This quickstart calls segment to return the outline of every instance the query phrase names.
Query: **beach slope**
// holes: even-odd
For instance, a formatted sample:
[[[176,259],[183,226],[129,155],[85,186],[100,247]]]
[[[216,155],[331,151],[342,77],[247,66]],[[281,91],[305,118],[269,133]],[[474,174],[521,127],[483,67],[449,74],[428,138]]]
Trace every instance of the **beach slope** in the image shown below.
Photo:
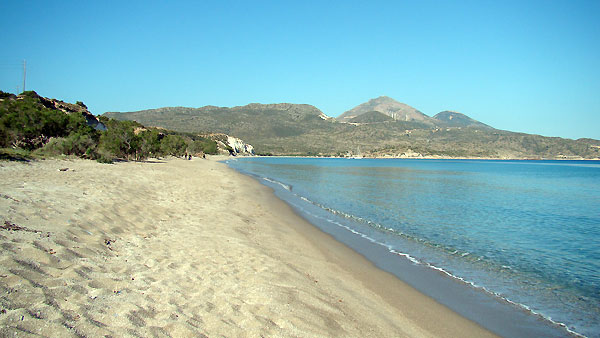
[[[0,336],[93,337],[103,336],[218,337],[486,337],[492,334],[419,293],[393,276],[378,269],[362,257],[303,220],[267,188],[213,160],[168,159],[144,163],[120,163],[109,165],[83,160],[50,160],[25,163],[0,161]]]

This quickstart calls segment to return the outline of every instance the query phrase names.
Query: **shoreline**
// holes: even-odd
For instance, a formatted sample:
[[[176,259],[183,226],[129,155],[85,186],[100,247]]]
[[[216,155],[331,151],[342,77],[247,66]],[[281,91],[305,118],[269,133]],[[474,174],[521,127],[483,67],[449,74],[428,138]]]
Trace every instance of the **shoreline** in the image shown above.
[[[268,156],[264,155],[256,155],[252,156],[238,155],[240,157],[282,158],[318,158],[341,159],[351,159],[355,160],[366,159],[385,159],[396,160],[400,159],[405,160],[467,160],[500,161],[600,161],[600,158],[585,158],[581,157],[575,158],[512,158],[490,157],[460,157],[438,156],[407,157],[397,157],[389,156],[373,157],[365,156],[359,159],[350,157],[322,156],[310,156],[300,155],[296,156],[288,155],[272,155]]]
[[[449,273],[442,268],[426,264],[411,264],[414,259],[406,254],[392,250],[379,243],[365,237],[344,225],[344,219],[328,218],[324,220],[323,215],[315,216],[321,212],[302,197],[296,200],[290,193],[290,188],[279,182],[261,178],[254,174],[245,174],[253,179],[273,189],[278,197],[284,201],[313,226],[360,255],[377,268],[387,272],[421,293],[432,298],[462,316],[501,336],[519,337],[540,336],[556,337],[569,336],[582,336],[578,333],[571,330],[565,325],[530,309],[525,305],[514,302],[477,285]]]
[[[26,163],[0,162],[2,221],[18,226],[20,230],[0,229],[0,285],[1,293],[0,335],[41,334],[46,336],[159,335],[182,336],[366,336],[457,337],[468,336],[491,337],[495,335],[422,294],[307,222],[273,194],[272,190],[216,161],[169,159],[144,163],[127,162],[109,165],[83,160],[49,160]]]
[[[283,200],[277,197],[270,187],[263,186],[273,195],[271,204],[286,214],[290,219],[297,218],[288,223],[296,232],[310,242],[325,255],[328,260],[348,271],[356,278],[360,280],[363,286],[374,292],[385,302],[401,311],[413,320],[420,321],[427,317],[434,316],[421,323],[424,327],[428,327],[436,337],[446,336],[451,337],[456,335],[447,327],[443,327],[448,325],[452,328],[461,328],[457,335],[498,337],[496,335],[438,302],[429,296],[419,291],[393,274],[378,266],[370,260],[331,234],[324,231],[307,220]],[[439,327],[430,326],[438,319],[444,318],[445,323]],[[242,175],[256,183],[261,184],[253,178],[228,168],[237,174]],[[410,312],[405,312],[406,308],[410,308]]]

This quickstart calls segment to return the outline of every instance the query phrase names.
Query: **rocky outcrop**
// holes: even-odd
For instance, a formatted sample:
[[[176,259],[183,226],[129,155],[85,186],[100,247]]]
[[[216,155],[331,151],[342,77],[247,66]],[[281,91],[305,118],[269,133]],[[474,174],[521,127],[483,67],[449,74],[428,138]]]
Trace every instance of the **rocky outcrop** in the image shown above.
[[[255,155],[253,146],[249,144],[247,144],[243,141],[240,139],[231,136],[227,136],[227,141],[228,145],[232,148],[235,153],[238,154],[247,156],[251,156]]]
[[[60,100],[47,98],[40,96],[34,91],[30,91],[19,95],[17,98],[22,98],[25,96],[37,98],[39,99],[40,103],[48,109],[59,110],[67,114],[76,113],[82,114],[85,118],[88,125],[96,129],[102,131],[106,130],[106,126],[101,122],[89,111],[87,107],[83,102],[79,101],[75,104],[65,102]]]
[[[216,141],[219,152],[224,155],[231,155],[235,156],[239,155],[244,156],[255,156],[254,146],[246,143],[241,139],[224,134],[220,133],[215,133],[211,134],[201,135],[201,136]]]
[[[409,148],[407,151],[398,155],[399,158],[421,158],[424,156],[420,153],[416,152]]]

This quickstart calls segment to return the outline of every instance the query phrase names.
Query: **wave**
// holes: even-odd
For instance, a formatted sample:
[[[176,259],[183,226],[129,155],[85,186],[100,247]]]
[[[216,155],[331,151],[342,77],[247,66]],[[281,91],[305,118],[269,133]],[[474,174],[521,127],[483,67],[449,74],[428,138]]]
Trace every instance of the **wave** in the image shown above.
[[[501,301],[521,309],[556,326],[563,328],[570,334],[577,337],[587,337],[571,329],[564,323],[554,320],[549,316],[541,312],[535,310],[525,304],[511,300],[509,297],[455,274],[448,270],[421,259],[415,257],[407,253],[396,250],[390,245],[382,243],[371,237],[349,226],[332,219],[320,216],[302,208],[302,212],[312,217],[320,219],[340,227],[375,244],[383,246],[391,253],[407,260],[413,264],[423,266],[443,274],[469,287],[476,289],[489,295]],[[355,221],[368,225],[378,230],[393,233],[402,237],[419,242],[419,244],[423,244],[425,240],[414,237],[363,218],[324,206],[305,197],[294,193],[292,194],[305,202],[313,205],[334,215]],[[460,258],[466,258],[471,254],[468,252],[460,252],[457,250],[448,253],[453,254],[459,253]],[[512,269],[508,266],[502,266],[503,269]],[[285,184],[279,183],[285,186]]]
[[[292,186],[290,185],[285,184],[279,181],[266,177],[261,177],[261,179],[271,183],[276,184],[291,192],[292,190]]]
[[[393,246],[380,242],[366,234],[348,225],[338,222],[335,218],[323,217],[296,205],[302,213],[329,223],[342,228],[372,243],[385,247],[390,253],[407,260],[413,264],[423,266],[443,274],[469,287],[476,289],[501,301],[509,304],[548,322],[555,326],[563,328],[571,335],[578,337],[587,337],[571,329],[564,323],[554,320],[549,316],[541,312],[537,311],[522,303],[514,301],[502,294],[489,289],[484,286],[455,274],[449,270],[413,256],[407,253],[396,250]],[[292,185],[284,183],[272,178],[261,176],[243,171],[238,169],[238,170],[259,180],[265,181],[280,187],[302,201],[325,211],[330,214],[364,225],[381,232],[390,233],[394,235],[419,244],[445,250],[448,255],[459,256],[464,259],[466,259],[473,255],[468,252],[462,252],[458,250],[452,250],[402,232],[396,229],[390,228],[364,218],[331,208],[311,200],[292,191],[293,189]],[[502,266],[503,269],[512,269],[508,266]],[[472,258],[479,261],[482,257]]]

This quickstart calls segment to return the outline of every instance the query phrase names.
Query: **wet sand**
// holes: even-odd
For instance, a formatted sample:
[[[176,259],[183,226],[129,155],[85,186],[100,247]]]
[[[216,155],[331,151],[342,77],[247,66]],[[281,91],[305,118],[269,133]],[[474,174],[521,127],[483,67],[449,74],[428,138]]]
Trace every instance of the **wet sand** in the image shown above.
[[[490,337],[494,335],[412,288],[394,276],[375,267],[363,257],[299,217],[267,188],[213,160],[170,159],[151,163],[119,163],[111,165],[82,160],[54,160],[26,163],[0,162],[0,224],[6,229],[0,229],[0,336],[26,336],[67,337],[71,336],[252,337]]]

